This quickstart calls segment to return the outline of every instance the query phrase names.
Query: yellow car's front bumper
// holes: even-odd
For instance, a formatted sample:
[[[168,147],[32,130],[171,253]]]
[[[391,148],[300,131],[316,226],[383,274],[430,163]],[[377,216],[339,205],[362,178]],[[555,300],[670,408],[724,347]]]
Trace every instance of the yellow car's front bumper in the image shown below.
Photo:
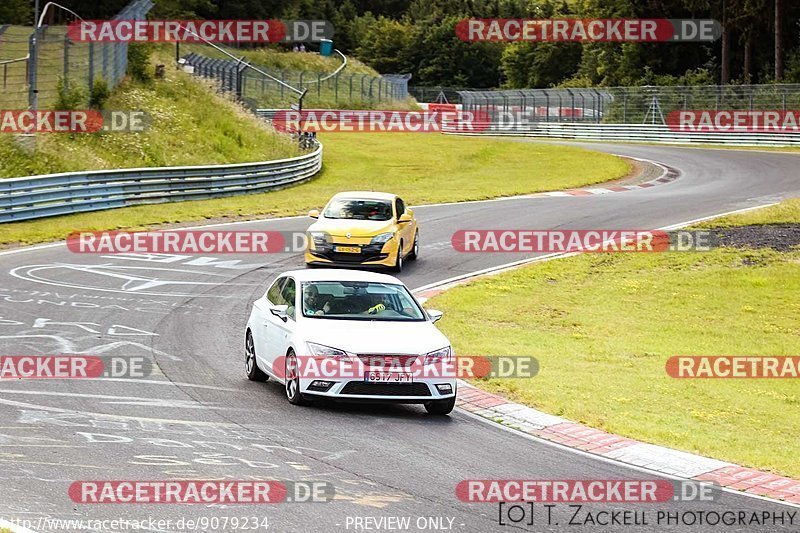
[[[394,238],[382,245],[362,244],[355,244],[348,242],[333,242],[321,247],[317,246],[311,241],[303,257],[307,265],[370,266],[394,267],[396,263],[399,244],[398,240]],[[343,252],[337,252],[335,246],[359,247],[361,253]]]

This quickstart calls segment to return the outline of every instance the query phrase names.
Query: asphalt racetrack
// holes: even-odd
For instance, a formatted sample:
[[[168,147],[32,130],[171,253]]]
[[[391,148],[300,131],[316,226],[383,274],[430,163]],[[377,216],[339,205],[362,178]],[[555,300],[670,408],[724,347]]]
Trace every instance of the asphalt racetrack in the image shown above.
[[[146,257],[77,255],[61,245],[0,255],[0,353],[11,355],[74,353],[98,355],[151,355],[158,369],[148,380],[28,380],[0,382],[0,518],[11,519],[71,518],[148,520],[211,517],[257,517],[268,521],[270,531],[573,531],[799,531],[797,515],[793,525],[708,525],[656,522],[658,510],[698,517],[700,512],[793,513],[798,508],[722,491],[714,502],[672,502],[646,505],[586,504],[573,520],[583,524],[587,514],[609,511],[640,511],[638,526],[568,525],[576,508],[556,504],[549,521],[541,504],[518,524],[501,525],[502,511],[493,503],[462,503],[455,495],[456,484],[465,479],[655,479],[659,476],[541,442],[498,427],[457,410],[449,417],[429,417],[421,406],[326,405],[307,408],[288,405],[280,384],[248,382],[244,373],[244,327],[252,301],[261,296],[278,272],[302,266],[301,253],[207,258],[194,256]],[[421,257],[407,264],[400,277],[412,288],[526,258],[521,254],[462,254],[451,249],[450,238],[457,229],[653,229],[800,195],[800,158],[791,154],[668,147],[586,144],[588,148],[657,161],[680,171],[680,179],[657,187],[589,197],[522,198],[416,208],[421,227]],[[337,494],[330,503],[285,503],[270,505],[85,505],[72,502],[66,492],[75,480],[146,480],[151,479],[264,479],[331,482]],[[235,229],[305,230],[311,222],[307,217],[237,224]],[[146,526],[149,531],[178,530],[171,527]],[[405,530],[392,520],[410,519]]]

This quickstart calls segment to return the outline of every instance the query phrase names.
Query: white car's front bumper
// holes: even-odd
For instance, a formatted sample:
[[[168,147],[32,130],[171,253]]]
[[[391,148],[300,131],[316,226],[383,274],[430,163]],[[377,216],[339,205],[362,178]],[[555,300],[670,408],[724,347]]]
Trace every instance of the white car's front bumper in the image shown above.
[[[304,394],[344,401],[379,401],[403,403],[425,403],[433,401],[450,399],[457,394],[456,380],[448,378],[428,378],[414,379],[412,383],[368,383],[363,380],[355,379],[309,379],[301,378],[300,383],[300,390]],[[322,386],[320,382],[327,382],[330,386],[326,384]]]

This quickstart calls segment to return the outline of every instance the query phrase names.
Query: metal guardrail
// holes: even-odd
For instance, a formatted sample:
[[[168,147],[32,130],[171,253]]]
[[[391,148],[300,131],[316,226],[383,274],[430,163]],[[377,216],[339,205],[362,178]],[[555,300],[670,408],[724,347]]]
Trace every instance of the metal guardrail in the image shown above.
[[[659,124],[612,124],[532,122],[509,125],[475,122],[469,124],[471,131],[463,123],[460,128],[453,122],[444,121],[442,131],[449,134],[511,136],[608,141],[627,141],[657,143],[696,144],[712,144],[750,146],[800,146],[800,133],[724,132],[684,132],[671,130],[668,126]]]
[[[0,179],[0,223],[144,204],[204,199],[279,189],[309,179],[322,168],[322,145],[317,143],[316,149],[298,157],[271,161],[222,165],[146,168],[75,172],[4,179]]]
[[[609,124],[666,124],[665,118],[672,112],[690,110],[740,110],[787,111],[800,107],[800,84],[765,84],[761,85],[718,85],[563,88],[541,89],[487,90],[458,90],[459,100],[465,111],[482,111],[490,114],[500,112],[523,112],[533,120],[548,122],[589,122]]]

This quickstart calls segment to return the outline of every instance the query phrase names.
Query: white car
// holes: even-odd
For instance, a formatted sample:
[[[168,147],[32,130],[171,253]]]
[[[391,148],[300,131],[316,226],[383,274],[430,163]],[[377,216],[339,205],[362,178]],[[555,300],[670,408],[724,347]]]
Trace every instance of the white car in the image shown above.
[[[245,331],[246,371],[250,380],[259,381],[272,377],[284,384],[287,398],[292,404],[302,404],[314,398],[356,401],[385,401],[423,404],[430,414],[447,414],[454,408],[456,396],[455,359],[450,343],[434,324],[442,315],[437,311],[425,311],[402,282],[390,275],[352,270],[327,269],[289,271],[279,275],[263,296],[254,302]]]

